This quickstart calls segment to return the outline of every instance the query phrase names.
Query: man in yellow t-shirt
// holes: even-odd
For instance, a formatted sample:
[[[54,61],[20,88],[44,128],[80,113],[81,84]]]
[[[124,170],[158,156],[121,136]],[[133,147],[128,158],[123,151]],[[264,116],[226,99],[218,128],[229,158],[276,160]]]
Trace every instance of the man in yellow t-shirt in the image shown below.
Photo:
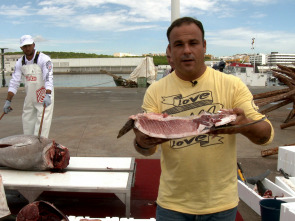
[[[236,216],[238,201],[237,181],[236,134],[240,133],[256,144],[264,145],[272,141],[274,134],[271,123],[267,119],[258,123],[243,127],[219,130],[206,134],[178,139],[168,140],[150,137],[135,129],[135,138],[134,145],[137,151],[146,156],[152,155],[160,144],[162,152],[161,159],[161,172],[159,191],[157,201],[157,221],[188,220],[205,220],[234,221]],[[175,116],[183,116],[198,115],[204,111],[214,113],[222,109],[227,109],[236,114],[238,118],[231,124],[236,125],[246,124],[264,117],[258,110],[253,101],[253,96],[245,84],[237,77],[225,74],[206,66],[204,62],[204,55],[206,51],[206,41],[204,37],[204,30],[201,22],[189,17],[176,19],[167,30],[167,35],[169,43],[168,48],[174,63],[175,71],[149,86],[144,97],[143,108],[145,112],[166,113]]]

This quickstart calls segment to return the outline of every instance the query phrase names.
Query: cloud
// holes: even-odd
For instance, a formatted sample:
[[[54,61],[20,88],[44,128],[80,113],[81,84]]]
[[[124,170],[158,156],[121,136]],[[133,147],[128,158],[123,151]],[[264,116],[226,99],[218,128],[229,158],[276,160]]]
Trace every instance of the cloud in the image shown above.
[[[37,4],[29,3],[21,8],[15,5],[9,6],[1,6],[2,13],[17,17],[32,15],[38,15],[43,17],[42,21],[45,26],[46,24],[61,27],[79,28],[80,30],[95,31],[99,30],[128,31],[142,29],[151,29],[160,27],[155,22],[168,22],[171,18],[171,0],[166,0],[162,1],[156,0],[142,0],[144,1],[132,0],[125,1],[119,0],[39,0]],[[243,2],[246,0],[223,0],[189,0],[185,1],[181,1],[181,15],[185,16],[187,15],[196,17],[205,13],[214,14],[220,18],[233,16],[233,9],[228,6],[227,2]],[[265,0],[253,0],[250,4],[263,2],[266,4]]]
[[[265,13],[259,12],[255,12],[251,15],[250,16],[250,17],[256,19],[260,19],[267,16]]]
[[[33,36],[34,42],[48,42],[48,39],[46,39],[42,36],[40,35],[38,35],[34,37]]]
[[[245,51],[251,54],[251,47],[252,39],[254,36],[255,40],[254,48],[256,53],[264,53],[268,54],[272,51],[277,51],[281,53],[294,53],[295,43],[295,33],[289,33],[282,31],[270,31],[256,30],[248,28],[236,28],[232,29],[228,29],[220,31],[214,32],[207,32],[207,44],[210,48],[219,47],[226,48],[226,50],[235,49],[233,48],[245,49],[241,51]],[[282,35],[285,38],[281,38]]]
[[[58,48],[70,47],[71,41],[77,47],[89,45],[101,48],[107,44],[111,44],[104,50],[120,47],[123,45],[112,45],[118,40],[130,34],[131,38],[123,39],[125,48],[133,47],[135,42],[129,39],[138,38],[138,50],[154,50],[165,49],[166,41],[164,31],[170,23],[171,17],[171,0],[99,0],[31,0],[22,4],[8,3],[0,3],[0,13],[5,29],[12,33],[11,29],[17,30],[17,37],[20,31],[27,31],[36,36],[36,41],[45,48],[49,44]],[[245,51],[250,52],[252,36],[256,38],[255,48],[259,51],[275,50],[279,51],[288,51],[295,48],[295,40],[290,20],[285,21],[280,25],[271,25],[272,15],[270,6],[276,3],[280,4],[281,8],[288,7],[276,0],[180,0],[180,15],[200,18],[206,26],[206,36],[209,48],[221,48],[220,53],[228,53],[229,49],[237,51]],[[15,44],[7,42],[8,47],[19,47],[17,39]],[[6,33],[0,33],[1,39],[8,38]],[[145,38],[150,38],[149,44],[142,42]],[[132,34],[139,30],[141,35],[136,36]],[[25,26],[26,22],[30,22],[30,26]],[[265,31],[268,27],[272,31]],[[294,0],[283,0],[290,2]],[[212,27],[211,31],[207,27]],[[41,36],[49,37],[47,39]]]
[[[68,17],[72,16],[78,12],[74,11],[72,7],[68,6],[61,7],[51,6],[47,6],[42,8],[35,14],[43,16],[53,16],[57,18],[61,19],[65,17],[66,17],[70,18]]]
[[[235,2],[241,4],[248,3],[257,4],[255,5],[260,4],[272,4],[282,1],[280,0],[252,0],[250,3],[249,0],[225,0],[225,2]]]
[[[4,52],[8,52],[15,51],[16,48],[20,50],[19,43],[19,37],[18,39],[14,38],[1,38],[0,43],[0,45],[5,45],[4,49],[5,48],[9,48],[4,50],[6,51]]]
[[[108,31],[128,31],[140,29],[149,29],[158,27],[150,22],[161,21],[168,21],[170,16],[170,1],[159,2],[154,0],[146,1],[138,1],[132,0],[128,1],[106,0],[48,0],[44,1],[40,1],[38,4],[39,8],[35,14],[45,17],[42,22],[45,26],[46,24],[53,26],[75,28],[80,30],[93,31],[103,30]]]
[[[35,13],[30,10],[30,6],[26,5],[26,6],[19,7],[15,5],[5,6],[7,5],[1,5],[0,8],[0,15],[2,15],[10,17],[18,17],[29,16]]]
[[[124,28],[124,23],[126,22],[127,18],[124,12],[120,11],[121,12],[107,13],[106,13],[102,15],[91,14],[78,16],[74,19],[74,23],[79,24],[79,27],[90,31],[117,31],[122,28]]]

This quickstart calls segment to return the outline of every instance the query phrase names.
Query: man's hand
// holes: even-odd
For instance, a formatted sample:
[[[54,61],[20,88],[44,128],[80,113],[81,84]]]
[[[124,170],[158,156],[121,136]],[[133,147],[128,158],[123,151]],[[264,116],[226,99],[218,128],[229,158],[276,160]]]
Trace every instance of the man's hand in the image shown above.
[[[51,94],[46,94],[46,95],[43,101],[43,105],[47,107],[51,104]]]
[[[233,109],[225,110],[227,114],[235,114],[237,115],[236,120],[230,123],[229,125],[233,126],[236,125],[243,125],[251,122],[253,120],[248,119],[245,115],[244,110],[243,110],[239,108],[235,108]],[[214,131],[208,133],[212,134],[234,134],[241,133],[249,128],[231,127],[233,128],[227,128],[221,129]],[[222,112],[224,110],[219,110]]]
[[[238,115],[235,121],[230,123],[230,125],[243,125],[248,124],[250,125],[248,125],[239,127],[230,127],[210,132],[208,133],[213,135],[222,134],[235,134],[239,133],[245,136],[254,143],[260,145],[264,144],[270,140],[271,136],[271,130],[272,132],[271,126],[268,122],[264,121],[259,121],[255,124],[249,124],[253,121],[255,121],[251,119],[246,117],[244,112],[242,109],[238,108],[233,108],[235,109],[230,110],[229,109],[230,113]]]
[[[146,156],[152,155],[156,150],[156,146],[169,140],[170,139],[166,139],[151,137],[145,134],[138,130],[139,129],[134,128],[133,130],[136,136],[135,139],[135,147],[138,152]]]
[[[11,101],[6,100],[5,104],[3,109],[5,114],[6,114],[11,111],[12,111],[12,109],[10,105],[11,105]]]

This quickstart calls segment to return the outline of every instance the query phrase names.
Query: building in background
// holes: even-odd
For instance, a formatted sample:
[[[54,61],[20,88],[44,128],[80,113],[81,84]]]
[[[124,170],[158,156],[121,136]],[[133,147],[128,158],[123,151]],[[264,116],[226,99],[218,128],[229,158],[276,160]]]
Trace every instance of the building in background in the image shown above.
[[[24,55],[20,53],[20,54],[9,55],[5,55],[4,60],[4,69],[5,73],[12,73],[14,70],[16,62],[21,56],[22,56]],[[2,62],[1,60],[1,64],[2,66]]]
[[[132,72],[135,67],[140,63],[143,58],[136,55],[131,54],[127,53],[114,53],[115,58],[84,58],[62,59],[52,59],[54,67],[55,73],[98,73],[102,69],[103,69],[116,74],[119,73],[128,73]],[[275,68],[277,64],[288,66],[295,66],[295,54],[286,54],[275,52],[270,53],[272,54],[255,54],[255,66],[258,66],[259,72],[266,72],[271,70],[271,68]],[[219,63],[221,58],[226,61],[228,65],[232,63],[249,63],[254,64],[254,54],[239,54],[228,56],[214,57],[213,55],[205,54],[206,60],[206,65],[213,67],[214,64]],[[22,53],[18,54],[8,55],[5,54],[4,61],[4,69],[5,75],[10,75],[14,70],[15,64],[17,60],[22,56]],[[150,53],[149,56],[166,56],[166,53]],[[161,70],[168,65],[163,65],[158,69]],[[2,65],[2,61],[0,59],[0,65]]]
[[[117,57],[134,57],[138,56],[138,55],[127,53],[123,53],[117,52],[119,53],[114,53],[114,55],[112,56]]]
[[[258,65],[266,65],[267,63],[268,55],[260,53],[258,54],[253,54],[249,55],[249,62],[252,64],[256,63],[254,64]],[[255,63],[254,61],[255,58]]]
[[[277,65],[278,64],[288,66],[293,65],[294,67],[295,61],[295,54],[281,54],[277,52],[271,52],[270,56],[269,54],[268,57],[268,62],[267,60],[268,65],[273,66]]]

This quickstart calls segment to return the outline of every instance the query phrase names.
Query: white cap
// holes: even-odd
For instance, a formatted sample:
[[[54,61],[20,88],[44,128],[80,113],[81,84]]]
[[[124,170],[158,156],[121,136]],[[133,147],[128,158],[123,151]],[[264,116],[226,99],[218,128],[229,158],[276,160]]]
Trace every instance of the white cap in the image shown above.
[[[23,47],[25,45],[30,45],[34,43],[34,41],[32,37],[33,36],[27,35],[23,35],[20,39],[20,47]]]

